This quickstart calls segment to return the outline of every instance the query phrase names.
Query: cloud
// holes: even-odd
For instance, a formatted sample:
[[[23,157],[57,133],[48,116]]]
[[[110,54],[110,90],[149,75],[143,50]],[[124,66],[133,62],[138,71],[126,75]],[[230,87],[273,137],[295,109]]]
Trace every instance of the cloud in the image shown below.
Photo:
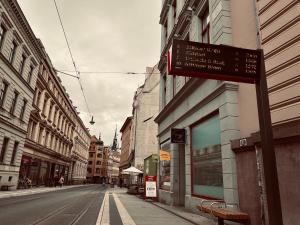
[[[90,0],[86,1],[78,0],[56,0],[58,5],[76,64],[80,71],[128,71],[145,72],[145,67],[154,65],[159,61],[160,47],[160,33],[159,18],[161,1],[137,0]],[[63,83],[73,102],[78,108],[80,115],[86,126],[90,128],[92,134],[98,135],[101,131],[102,138],[107,145],[111,144],[113,139],[115,126],[121,127],[127,116],[131,115],[133,95],[137,87],[143,83],[145,75],[107,74],[90,74],[82,73],[81,78],[90,110],[91,116],[87,111],[77,79],[60,75]],[[36,36],[41,39],[48,53],[55,68],[74,71],[72,64],[55,9],[53,1],[30,0],[18,1]],[[89,123],[92,114],[96,123],[92,127]]]

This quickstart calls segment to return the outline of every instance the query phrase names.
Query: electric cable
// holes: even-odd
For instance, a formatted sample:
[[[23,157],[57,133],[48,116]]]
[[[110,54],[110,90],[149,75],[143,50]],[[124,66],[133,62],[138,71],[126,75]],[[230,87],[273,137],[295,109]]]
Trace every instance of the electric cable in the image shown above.
[[[80,73],[77,68],[75,62],[71,49],[69,43],[64,27],[62,21],[60,13],[57,5],[56,0],[53,0],[55,5],[56,10],[59,18],[60,24],[62,28],[64,36],[69,52],[73,65],[75,70],[76,76],[75,76],[72,74],[68,74],[64,73],[61,71],[55,70],[69,76],[75,77],[77,78],[80,86],[86,106],[87,109],[89,114],[91,115],[89,107],[87,101],[82,84],[80,78]]]

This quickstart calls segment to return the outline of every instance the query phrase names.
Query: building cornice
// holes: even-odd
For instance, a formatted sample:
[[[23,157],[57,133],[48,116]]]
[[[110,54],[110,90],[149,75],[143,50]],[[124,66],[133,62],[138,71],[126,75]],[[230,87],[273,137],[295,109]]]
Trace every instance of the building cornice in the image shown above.
[[[223,82],[219,85],[210,93],[200,101],[193,107],[178,118],[161,131],[158,134],[158,136],[166,132],[171,128],[181,121],[194,113],[200,108],[207,104],[220,95],[224,92],[227,91],[237,91],[238,89],[238,84],[231,82],[225,82],[227,81]],[[160,123],[168,117],[178,106],[185,99],[199,87],[205,80],[206,79],[195,78],[194,79],[190,79],[188,83],[186,84],[186,88],[182,88],[175,96],[166,106],[159,114],[155,119],[155,123]]]
[[[0,116],[0,124],[2,123],[7,125],[7,126],[11,127],[16,130],[20,132],[20,133],[27,134],[27,130],[24,130],[14,124],[3,118],[1,111],[0,112],[1,113]],[[2,110],[1,108],[0,111],[1,109]]]
[[[73,160],[69,157],[67,157],[54,151],[33,141],[27,138],[26,137],[24,146],[27,147],[31,148],[39,152],[53,157],[58,158],[62,160],[67,162],[71,162]]]
[[[36,58],[39,58],[41,55],[40,47],[37,41],[37,39],[28,22],[19,5],[17,1],[15,0],[5,0],[7,1],[2,1],[2,3],[6,9],[8,13],[10,18],[12,19],[14,23],[18,28],[19,32],[23,34],[23,37],[27,42]]]

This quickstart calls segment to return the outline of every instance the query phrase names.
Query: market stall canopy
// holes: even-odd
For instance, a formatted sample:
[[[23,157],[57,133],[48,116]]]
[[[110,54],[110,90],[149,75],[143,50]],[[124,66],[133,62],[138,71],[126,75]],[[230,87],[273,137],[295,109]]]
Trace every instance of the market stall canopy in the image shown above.
[[[140,174],[144,173],[140,170],[132,166],[122,171],[122,174]]]

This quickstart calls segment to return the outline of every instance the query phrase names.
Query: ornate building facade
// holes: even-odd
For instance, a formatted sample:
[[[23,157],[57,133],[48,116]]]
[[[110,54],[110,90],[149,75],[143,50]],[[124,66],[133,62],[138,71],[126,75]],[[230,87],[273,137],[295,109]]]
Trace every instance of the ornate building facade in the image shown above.
[[[5,185],[9,185],[11,190],[17,187],[22,154],[27,131],[27,127],[31,110],[37,76],[39,59],[40,55],[38,43],[16,0],[4,1],[0,0],[0,5],[0,186]]]
[[[32,111],[30,117],[26,142],[21,164],[20,177],[29,177],[32,181],[33,185],[52,185],[55,176],[59,176],[64,175],[66,184],[71,180],[72,153],[72,148],[74,144],[73,139],[78,115],[72,104],[72,103],[53,67],[40,41],[40,47],[43,51],[43,55],[39,67],[38,79],[36,85]]]

